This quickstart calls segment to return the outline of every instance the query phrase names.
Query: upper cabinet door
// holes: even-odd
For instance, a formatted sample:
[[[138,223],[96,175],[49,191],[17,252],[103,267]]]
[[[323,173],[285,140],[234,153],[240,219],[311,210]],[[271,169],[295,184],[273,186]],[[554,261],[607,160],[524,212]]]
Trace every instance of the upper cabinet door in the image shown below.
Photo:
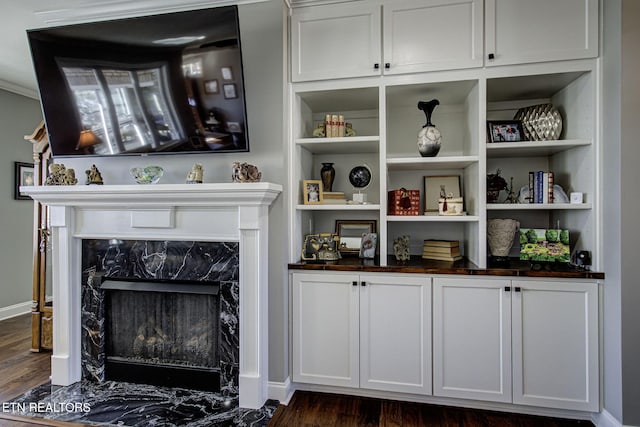
[[[398,0],[385,3],[383,8],[384,56],[384,74],[394,74],[478,67],[483,65],[482,53],[483,33],[483,0]]]
[[[598,55],[598,0],[486,0],[485,24],[486,28],[486,65],[491,66],[595,57]]]
[[[344,5],[339,4],[295,9],[291,18],[291,56],[292,82],[379,75],[381,70],[380,58],[381,54],[380,5],[366,2],[358,2]]]

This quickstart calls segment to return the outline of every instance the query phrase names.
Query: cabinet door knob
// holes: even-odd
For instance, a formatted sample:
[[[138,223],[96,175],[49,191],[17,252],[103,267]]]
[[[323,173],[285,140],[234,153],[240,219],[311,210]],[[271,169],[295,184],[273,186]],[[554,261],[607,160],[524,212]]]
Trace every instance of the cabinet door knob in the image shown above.
[[[363,281],[361,282],[361,286],[364,286],[362,287],[366,286],[366,282],[364,281]]]
[[[509,292],[511,291],[511,287],[509,286],[505,286],[504,288],[505,292]]]
[[[495,59],[495,57],[494,53],[489,53],[488,55],[488,59],[491,60]]]
[[[521,292],[521,288],[519,287],[515,287],[515,292]]]
[[[385,69],[390,69],[390,63],[385,63]]]
[[[380,67],[379,63],[375,63],[374,65],[374,69],[376,69],[376,70],[380,68]]]
[[[358,284],[358,282],[357,281],[353,281],[352,284],[352,286],[357,286]]]

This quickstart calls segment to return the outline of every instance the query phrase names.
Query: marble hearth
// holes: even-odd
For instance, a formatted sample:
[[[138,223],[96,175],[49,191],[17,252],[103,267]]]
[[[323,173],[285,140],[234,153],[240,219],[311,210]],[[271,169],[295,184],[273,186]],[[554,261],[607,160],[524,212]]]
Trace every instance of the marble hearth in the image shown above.
[[[194,185],[180,184],[89,186],[60,186],[22,187],[23,191],[39,202],[49,206],[53,262],[53,296],[55,307],[53,327],[52,384],[57,385],[68,385],[78,382],[82,375],[82,326],[81,311],[82,275],[82,241],[88,239],[188,242],[237,242],[239,264],[238,273],[240,341],[238,386],[239,390],[239,406],[246,408],[260,408],[267,399],[268,340],[267,290],[268,282],[267,243],[269,206],[282,190],[282,186],[271,183],[248,183],[244,184],[204,184]]]

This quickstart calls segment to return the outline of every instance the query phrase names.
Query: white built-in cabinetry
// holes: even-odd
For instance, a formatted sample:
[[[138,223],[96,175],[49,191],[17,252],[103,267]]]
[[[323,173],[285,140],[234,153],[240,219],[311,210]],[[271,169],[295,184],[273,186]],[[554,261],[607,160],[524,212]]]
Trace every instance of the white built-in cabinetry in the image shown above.
[[[417,275],[391,274],[342,274],[333,272],[325,274],[307,273],[292,273],[292,316],[293,380],[302,383],[402,392],[426,395],[431,393],[431,280]]]
[[[459,239],[465,257],[482,268],[487,263],[486,220],[492,218],[515,218],[525,228],[561,227],[569,229],[573,248],[592,250],[595,268],[599,264],[597,222],[598,210],[598,93],[599,69],[595,59],[573,59],[597,55],[597,28],[592,18],[597,15],[597,4],[590,0],[570,1],[579,12],[555,2],[443,1],[398,0],[377,2],[352,2],[292,9],[291,24],[291,126],[290,163],[291,207],[291,262],[299,260],[304,234],[334,231],[336,219],[374,219],[378,222],[380,264],[386,265],[394,237],[410,235],[413,255],[421,254],[423,239]],[[504,58],[501,53],[491,64],[476,54],[483,27],[482,11],[490,6],[495,19],[503,20],[506,13],[516,21],[530,21],[531,3],[540,9],[537,16],[553,15],[544,24],[545,37],[567,40],[564,22],[583,22],[582,35],[589,41],[586,53],[566,54],[566,59],[555,56],[557,43],[539,47],[537,52],[550,54],[509,60],[508,64],[553,59],[552,62],[497,66]],[[424,207],[424,175],[458,175],[461,179],[466,215],[442,217],[434,213],[416,216],[387,216],[387,191],[402,188],[421,190],[421,211]],[[564,117],[564,129],[560,141],[504,143],[486,143],[486,120],[511,120],[518,108],[551,102]],[[528,184],[528,171],[553,170],[556,182],[567,192],[584,192],[584,204],[486,204],[486,174],[499,170],[516,191]],[[373,179],[366,191],[369,205],[305,205],[302,201],[302,179],[319,179],[322,162],[333,162],[336,173],[333,191],[344,191],[349,199],[354,191],[347,179],[353,166],[366,165],[373,171]],[[426,119],[417,106],[419,100],[439,99],[432,119],[443,135],[442,147],[437,157],[420,157],[416,146],[417,134]],[[343,114],[357,132],[357,137],[315,138],[311,134],[327,113]],[[506,27],[494,35],[497,40],[510,37]],[[333,43],[341,39],[349,48],[335,50]],[[446,34],[430,34],[434,27]],[[434,26],[424,24],[435,20]]]
[[[434,395],[441,396],[587,411],[598,411],[598,288],[595,282],[569,282],[556,279],[542,280],[510,280],[506,278],[436,278],[433,282],[433,333]]]

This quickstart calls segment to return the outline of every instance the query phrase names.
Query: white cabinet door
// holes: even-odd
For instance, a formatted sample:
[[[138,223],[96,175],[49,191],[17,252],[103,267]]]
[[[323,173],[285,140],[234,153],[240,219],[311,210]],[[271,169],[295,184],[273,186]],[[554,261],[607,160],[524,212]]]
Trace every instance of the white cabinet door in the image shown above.
[[[292,310],[293,380],[299,382],[339,386],[358,387],[359,383],[358,373],[359,359],[358,302],[359,296],[358,275],[311,274],[294,273],[292,283]]]
[[[360,275],[360,388],[421,394],[431,394],[431,295],[430,278],[415,276],[380,274],[382,275]]]
[[[585,58],[596,57],[598,53],[598,0],[486,0],[485,20],[486,36],[485,43],[486,65],[489,66]]]
[[[512,294],[513,334],[513,402],[519,404],[589,411],[598,411],[599,402],[598,347],[598,289],[596,283],[531,282],[513,281],[514,290]]]
[[[433,374],[434,380],[433,395],[503,402],[511,402],[511,303],[510,280],[500,279],[434,278],[433,289]]]
[[[483,65],[483,0],[395,0],[384,3],[383,10],[384,54],[384,74],[391,74],[478,67]]]
[[[357,2],[344,5],[336,4],[295,9],[291,18],[291,56],[292,82],[300,81],[345,78],[350,77],[380,75],[381,46],[380,5],[366,2]]]

